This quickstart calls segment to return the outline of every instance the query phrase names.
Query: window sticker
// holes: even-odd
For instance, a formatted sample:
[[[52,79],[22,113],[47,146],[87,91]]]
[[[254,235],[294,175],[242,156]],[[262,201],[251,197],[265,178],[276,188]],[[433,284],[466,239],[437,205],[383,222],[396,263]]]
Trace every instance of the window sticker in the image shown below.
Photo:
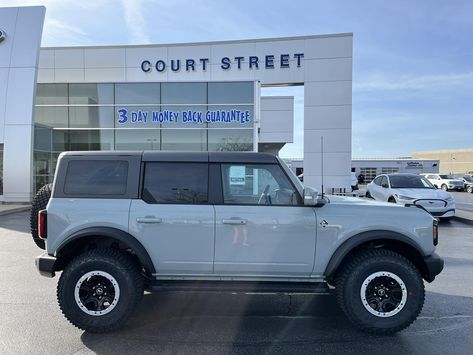
[[[230,185],[245,185],[246,181],[245,180],[245,170],[246,172],[245,166],[231,166],[230,168],[229,175],[229,179]]]

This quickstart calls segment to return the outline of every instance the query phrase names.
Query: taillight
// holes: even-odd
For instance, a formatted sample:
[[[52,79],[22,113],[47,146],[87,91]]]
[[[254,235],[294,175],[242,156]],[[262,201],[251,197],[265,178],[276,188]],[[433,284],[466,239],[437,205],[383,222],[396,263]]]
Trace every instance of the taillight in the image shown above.
[[[38,234],[39,238],[44,239],[48,238],[47,237],[47,210],[40,210],[38,213]]]
[[[439,223],[437,219],[434,219],[433,224],[433,244],[436,246],[438,243],[438,225]]]

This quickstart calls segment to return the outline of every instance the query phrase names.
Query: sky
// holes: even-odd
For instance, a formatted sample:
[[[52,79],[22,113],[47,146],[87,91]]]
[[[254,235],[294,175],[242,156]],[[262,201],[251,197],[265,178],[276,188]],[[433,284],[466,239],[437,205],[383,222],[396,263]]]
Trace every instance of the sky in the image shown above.
[[[47,9],[42,46],[150,44],[227,40],[352,32],[354,36],[353,57],[353,104],[352,108],[353,134],[352,145],[353,157],[391,157],[408,156],[415,151],[473,147],[473,1],[437,0],[399,1],[309,1],[206,0],[196,1],[166,0],[84,0],[80,1],[60,0],[29,1],[25,0],[0,0],[0,6],[45,5]],[[295,138],[293,144],[287,144],[280,153],[285,157],[303,157],[303,87],[279,89],[264,89],[263,95],[293,95],[295,99]]]

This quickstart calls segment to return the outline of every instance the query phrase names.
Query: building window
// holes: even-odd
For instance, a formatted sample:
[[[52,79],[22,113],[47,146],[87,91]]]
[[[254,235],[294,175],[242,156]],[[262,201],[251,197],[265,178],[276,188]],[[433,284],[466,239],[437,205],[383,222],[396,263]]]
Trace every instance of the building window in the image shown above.
[[[384,174],[390,174],[397,173],[399,172],[399,168],[389,167],[384,167],[381,169],[381,173]]]
[[[3,144],[0,144],[0,195],[3,195]]]
[[[52,182],[58,155],[63,151],[80,150],[176,150],[207,151],[253,151],[254,123],[254,82],[167,82],[165,83],[121,83],[37,84],[35,115],[34,150],[34,186],[35,192],[45,184]],[[221,115],[230,112],[241,119],[223,122],[218,119],[207,122],[206,115],[209,111]],[[170,112],[179,113],[180,120],[153,120],[153,115],[169,115]],[[147,115],[146,120],[138,120],[136,116],[131,115],[141,112]],[[122,109],[127,111],[128,119],[123,121],[121,114]]]
[[[365,178],[365,182],[368,183],[372,181],[376,176],[377,174],[377,170],[376,168],[368,167],[360,168],[360,174],[363,174]]]

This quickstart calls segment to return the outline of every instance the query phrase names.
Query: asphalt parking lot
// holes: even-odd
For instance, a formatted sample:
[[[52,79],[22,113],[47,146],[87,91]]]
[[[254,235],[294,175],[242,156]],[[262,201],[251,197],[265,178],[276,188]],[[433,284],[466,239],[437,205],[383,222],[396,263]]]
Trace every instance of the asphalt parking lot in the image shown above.
[[[140,307],[124,329],[111,334],[99,335],[85,333],[71,326],[61,314],[56,302],[55,289],[58,278],[50,279],[40,277],[34,266],[34,258],[41,252],[33,243],[28,233],[28,213],[17,213],[0,217],[0,354],[68,354],[97,353],[101,354],[136,353],[219,353],[323,353],[444,354],[464,354],[473,352],[473,226],[455,222],[441,223],[438,253],[445,258],[446,268],[433,284],[426,284],[427,294],[424,309],[419,318],[410,328],[393,336],[385,337],[367,335],[355,330],[339,310],[334,298],[329,295],[307,296],[273,295],[197,294],[164,293],[160,294],[146,294]]]
[[[473,195],[472,193],[462,192],[456,192],[450,191],[455,201],[457,209],[465,210],[468,211],[473,212]]]

